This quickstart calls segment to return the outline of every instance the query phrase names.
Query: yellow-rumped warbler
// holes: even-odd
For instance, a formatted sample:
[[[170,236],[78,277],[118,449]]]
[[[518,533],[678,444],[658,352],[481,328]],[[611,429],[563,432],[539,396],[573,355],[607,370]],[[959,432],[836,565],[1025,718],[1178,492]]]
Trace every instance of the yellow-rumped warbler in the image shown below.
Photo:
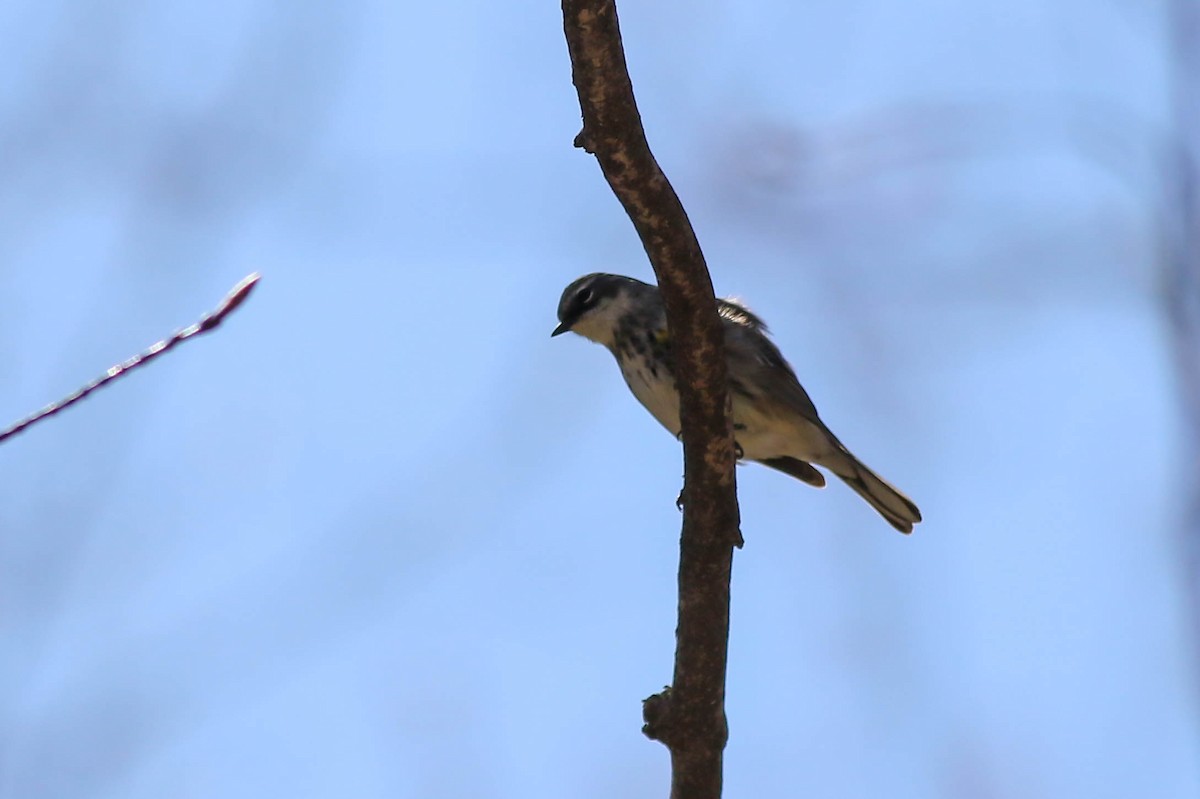
[[[859,461],[820,420],[816,408],[777,347],[769,340],[764,322],[735,300],[717,300],[724,329],[734,435],[739,459],[756,461],[814,486],[823,488],[826,479],[812,464],[826,468],[849,485],[897,529],[908,534],[921,518],[917,505]],[[664,305],[658,287],[624,276],[600,273],[583,276],[566,287],[556,312],[560,321],[551,336],[572,331],[606,347],[614,354],[624,378],[636,398],[677,438],[681,432],[679,404]]]

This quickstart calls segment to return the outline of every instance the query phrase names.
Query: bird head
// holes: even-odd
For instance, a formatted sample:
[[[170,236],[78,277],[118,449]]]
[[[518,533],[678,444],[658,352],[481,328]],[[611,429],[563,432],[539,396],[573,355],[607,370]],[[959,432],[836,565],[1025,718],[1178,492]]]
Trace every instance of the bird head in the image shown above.
[[[552,333],[552,337],[570,331],[607,346],[611,346],[620,320],[637,309],[635,303],[639,300],[653,300],[657,289],[634,279],[612,274],[597,273],[584,276],[574,281],[564,290],[558,306],[557,315],[560,323]]]

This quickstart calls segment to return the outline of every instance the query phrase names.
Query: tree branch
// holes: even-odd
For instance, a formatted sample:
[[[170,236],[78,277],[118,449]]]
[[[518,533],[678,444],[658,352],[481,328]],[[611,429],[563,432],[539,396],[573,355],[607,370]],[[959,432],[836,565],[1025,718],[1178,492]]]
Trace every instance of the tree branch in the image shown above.
[[[134,369],[144,365],[191,337],[208,332],[218,327],[225,318],[244,302],[259,280],[260,274],[255,272],[240,281],[222,300],[216,309],[206,314],[194,324],[156,343],[145,351],[119,364],[109,368],[103,375],[64,398],[48,405],[30,416],[14,424],[0,433],[0,443],[42,420],[52,416],[82,400],[91,393]]]
[[[685,471],[679,577],[679,615],[673,685],[644,702],[645,734],[669,746],[672,764],[672,798],[720,796],[722,753],[727,737],[724,701],[729,619],[729,595],[733,547],[741,543],[723,336],[711,280],[698,242],[682,204],[649,149],[627,71],[614,0],[563,0],[564,27],[584,124],[574,143],[596,156],[605,177],[633,223],[653,266],[665,303],[680,397]]]
[[[1174,0],[1168,6],[1172,72],[1172,130],[1162,162],[1163,203],[1159,209],[1164,247],[1164,280],[1162,292],[1171,332],[1171,342],[1182,397],[1181,410],[1187,434],[1186,455],[1177,489],[1182,495],[1182,543],[1184,552],[1185,584],[1189,593],[1193,651],[1200,651],[1200,572],[1200,490],[1196,487],[1200,470],[1200,151],[1196,137],[1200,132],[1200,94],[1193,79],[1200,62],[1200,9],[1191,0]]]

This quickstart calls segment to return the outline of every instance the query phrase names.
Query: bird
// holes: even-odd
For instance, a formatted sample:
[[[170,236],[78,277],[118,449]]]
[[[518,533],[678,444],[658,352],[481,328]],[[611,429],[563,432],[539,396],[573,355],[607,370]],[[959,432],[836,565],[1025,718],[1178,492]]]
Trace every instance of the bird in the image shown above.
[[[724,334],[735,449],[739,460],[757,462],[818,488],[825,487],[825,476],[815,466],[824,468],[842,480],[900,532],[907,534],[923,519],[916,504],[851,453],[820,418],[817,409],[790,366],[770,337],[766,324],[742,302],[734,299],[717,299],[717,308]],[[556,312],[559,323],[550,336],[573,332],[605,347],[613,354],[628,387],[639,402],[677,439],[681,436],[680,412],[671,341],[663,300],[658,287],[630,277],[595,272],[576,279],[564,289]]]

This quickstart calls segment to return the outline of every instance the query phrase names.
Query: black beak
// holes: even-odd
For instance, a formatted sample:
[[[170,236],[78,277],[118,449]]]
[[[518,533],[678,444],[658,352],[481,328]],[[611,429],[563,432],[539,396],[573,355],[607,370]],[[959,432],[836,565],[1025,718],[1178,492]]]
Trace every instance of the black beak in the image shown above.
[[[571,329],[571,325],[567,322],[563,321],[553,331],[551,334],[551,337],[555,337],[569,331]]]

